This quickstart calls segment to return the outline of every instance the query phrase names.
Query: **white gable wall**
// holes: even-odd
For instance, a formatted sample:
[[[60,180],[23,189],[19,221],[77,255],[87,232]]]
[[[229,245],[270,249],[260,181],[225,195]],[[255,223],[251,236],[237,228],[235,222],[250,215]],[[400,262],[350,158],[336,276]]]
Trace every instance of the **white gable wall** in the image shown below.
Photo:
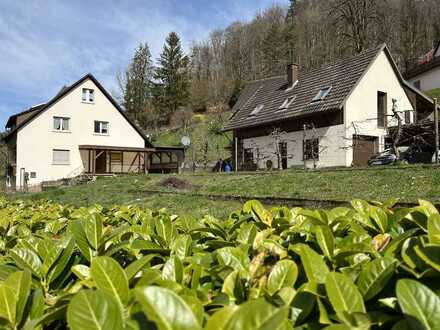
[[[80,145],[95,145],[129,147],[139,147],[143,148],[145,144],[144,140],[92,81],[88,79],[22,128],[17,133],[17,187],[20,187],[20,169],[24,167],[26,172],[36,172],[36,179],[30,178],[28,184],[33,185],[49,180],[55,180],[76,175],[83,169],[83,165],[78,147]],[[70,165],[54,165],[52,161],[53,149],[70,150]],[[70,118],[70,132],[57,132],[53,130],[53,116]],[[98,135],[94,133],[94,120],[109,122],[109,136]],[[94,90],[94,104],[82,103],[82,88],[89,88]]]
[[[401,85],[399,80],[394,71],[384,51],[382,51],[367,71],[355,89],[348,98],[345,105],[345,116],[347,153],[346,166],[351,166],[353,159],[352,138],[354,134],[379,137],[379,148],[381,152],[384,147],[384,139],[387,134],[387,130],[378,127],[377,112],[377,95],[378,91],[387,93],[387,111],[388,115],[392,115],[392,99],[396,99],[398,111],[410,110],[414,110],[409,99]],[[397,122],[388,116],[388,126],[394,126]],[[414,121],[414,112],[411,112],[411,121]],[[403,113],[401,118],[404,119]]]
[[[422,92],[429,91],[435,89],[440,88],[440,66],[429,71],[410,79],[409,82],[414,86],[415,82],[420,81],[420,89]]]
[[[398,110],[413,110],[412,106],[384,51],[383,50],[373,62],[345,103],[344,112],[344,124],[335,126],[317,129],[315,135],[319,137],[320,151],[320,158],[316,166],[321,167],[351,166],[353,161],[353,143],[352,138],[354,134],[379,137],[379,151],[384,149],[384,140],[387,133],[386,129],[378,127],[377,112],[377,95],[378,91],[387,93],[387,114],[392,115],[392,98],[397,99]],[[274,139],[268,136],[249,138],[243,140],[243,148],[253,149],[254,161],[259,157],[258,167],[262,169],[266,168],[266,162],[269,158],[277,168],[277,158],[275,152]],[[288,147],[288,167],[304,165],[302,157],[303,152],[302,147],[303,131],[286,133],[285,139]],[[389,126],[397,125],[395,121],[388,117]],[[307,134],[307,139],[312,138],[314,134],[309,130]],[[313,166],[313,161],[306,161],[309,168]],[[411,120],[414,121],[414,112],[411,112]]]

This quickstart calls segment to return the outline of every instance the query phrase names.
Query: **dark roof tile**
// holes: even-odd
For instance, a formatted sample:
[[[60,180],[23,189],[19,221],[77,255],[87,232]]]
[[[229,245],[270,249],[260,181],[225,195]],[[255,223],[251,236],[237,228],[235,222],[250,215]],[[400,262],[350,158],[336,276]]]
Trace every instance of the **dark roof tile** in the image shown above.
[[[299,75],[299,82],[292,88],[288,88],[286,77],[277,77],[251,82],[245,87],[233,109],[233,114],[225,130],[230,130],[266,124],[305,115],[311,115],[327,111],[340,109],[344,101],[359,80],[380,51],[384,49],[385,45],[367,50],[357,55],[320,68],[305,72],[301,71]],[[321,88],[331,87],[330,91],[323,101],[311,102]],[[293,96],[297,96],[288,109],[283,110],[279,109],[286,99]],[[250,113],[259,105],[265,106],[257,115],[250,116]]]

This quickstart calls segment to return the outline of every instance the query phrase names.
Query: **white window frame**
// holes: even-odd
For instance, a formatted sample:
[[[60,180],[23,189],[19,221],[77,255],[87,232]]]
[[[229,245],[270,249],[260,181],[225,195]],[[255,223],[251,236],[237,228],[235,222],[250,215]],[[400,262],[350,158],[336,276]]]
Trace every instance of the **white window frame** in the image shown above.
[[[70,151],[71,150],[58,148],[59,149],[52,149],[52,164],[55,165],[70,165]],[[67,152],[67,159],[65,160],[58,160],[54,158],[56,158],[55,155],[56,152]]]
[[[58,132],[70,132],[70,118],[68,117],[54,116],[53,119],[53,131]],[[55,123],[56,120],[60,120],[60,127],[61,128],[57,129]],[[64,122],[67,122],[67,129],[64,129]]]
[[[264,104],[260,104],[258,105],[254,108],[254,109],[249,115],[249,117],[251,117],[255,116],[264,109]]]
[[[82,102],[84,103],[93,104],[95,100],[95,96],[94,89],[87,88],[83,88],[82,91]]]
[[[296,95],[292,95],[294,96],[287,97],[285,101],[283,103],[279,108],[278,110],[285,110],[289,108],[291,104],[295,101],[297,96]]]
[[[99,135],[108,136],[109,134],[109,126],[110,126],[108,121],[102,121],[96,120],[94,121],[93,130],[95,135]],[[106,124],[107,126],[107,132],[105,133],[103,133],[103,125]],[[97,132],[95,131],[96,123],[99,123],[99,132]]]
[[[312,100],[312,103],[321,101],[325,99],[330,92],[332,88],[331,86],[327,86],[320,89],[316,95]],[[326,92],[323,92],[324,91]]]

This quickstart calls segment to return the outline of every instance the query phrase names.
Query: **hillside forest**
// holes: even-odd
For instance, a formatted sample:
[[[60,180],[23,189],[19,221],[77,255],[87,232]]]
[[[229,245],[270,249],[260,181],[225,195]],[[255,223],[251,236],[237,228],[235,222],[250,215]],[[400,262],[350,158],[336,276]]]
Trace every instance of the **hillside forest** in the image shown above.
[[[305,70],[317,67],[386,42],[403,73],[416,60],[432,48],[440,36],[440,1],[436,0],[290,0],[288,5],[276,3],[258,14],[250,21],[237,21],[225,28],[213,30],[206,40],[193,41],[189,54],[185,54],[180,37],[176,32],[171,32],[165,41],[163,49],[158,59],[153,59],[147,42],[142,42],[136,50],[125,72],[118,74],[118,79],[121,90],[121,102],[126,111],[139,125],[160,142],[165,133],[167,143],[178,144],[181,135],[191,135],[193,128],[202,122],[206,130],[196,133],[205,138],[215,135],[217,142],[223,123],[229,117],[224,113],[233,105],[244,85],[249,81],[284,74],[287,63],[297,63]],[[206,147],[216,154],[230,141],[226,137],[221,145],[212,146],[202,138],[198,143],[197,152],[202,154]]]

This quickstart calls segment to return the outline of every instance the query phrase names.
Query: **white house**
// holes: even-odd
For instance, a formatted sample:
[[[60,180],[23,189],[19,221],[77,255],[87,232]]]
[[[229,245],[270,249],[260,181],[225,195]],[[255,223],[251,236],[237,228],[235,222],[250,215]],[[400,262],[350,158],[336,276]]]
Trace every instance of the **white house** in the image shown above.
[[[233,159],[238,163],[238,169],[263,169],[271,165],[283,169],[295,166],[320,167],[336,167],[365,166],[370,156],[383,150],[387,142],[387,127],[396,125],[397,121],[393,116],[393,104],[403,122],[409,124],[417,120],[418,112],[430,111],[433,101],[404,81],[385,44],[324,67],[306,72],[301,70],[297,65],[290,65],[286,76],[276,77],[249,83],[245,88],[233,109],[233,114],[225,130],[233,130],[235,143]]]
[[[404,75],[407,80],[415,87],[424,92],[431,91],[431,90],[440,88],[440,40],[436,46],[429,52],[420,58]]]
[[[43,182],[73,177],[85,173],[96,175],[103,175],[111,173],[145,173],[156,165],[163,167],[162,163],[175,164],[179,163],[178,149],[155,148],[140,129],[129,119],[111,96],[91,74],[87,74],[71,86],[62,88],[56,96],[47,102],[10,117],[6,125],[6,135],[4,139],[8,145],[9,162],[7,182],[10,187],[20,189],[29,186],[38,186]],[[165,156],[169,156],[167,161],[161,161]]]

